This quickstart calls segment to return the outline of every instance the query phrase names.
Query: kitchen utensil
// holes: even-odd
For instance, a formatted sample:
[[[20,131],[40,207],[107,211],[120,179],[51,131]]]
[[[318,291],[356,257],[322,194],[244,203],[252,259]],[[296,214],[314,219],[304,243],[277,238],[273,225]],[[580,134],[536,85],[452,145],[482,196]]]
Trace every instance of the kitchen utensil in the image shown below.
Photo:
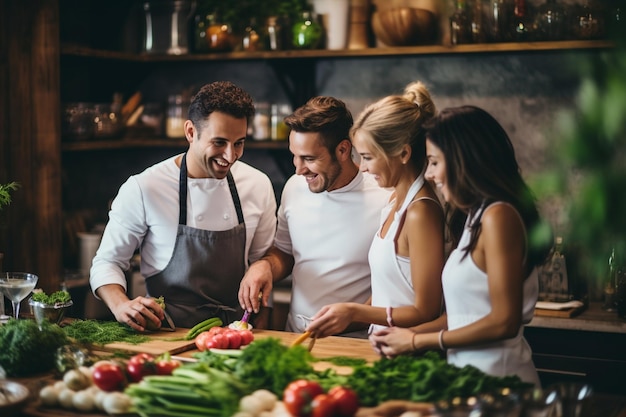
[[[161,330],[170,331],[175,331],[176,329],[175,325],[170,315],[164,309],[164,312],[165,320],[169,327],[161,327]]]

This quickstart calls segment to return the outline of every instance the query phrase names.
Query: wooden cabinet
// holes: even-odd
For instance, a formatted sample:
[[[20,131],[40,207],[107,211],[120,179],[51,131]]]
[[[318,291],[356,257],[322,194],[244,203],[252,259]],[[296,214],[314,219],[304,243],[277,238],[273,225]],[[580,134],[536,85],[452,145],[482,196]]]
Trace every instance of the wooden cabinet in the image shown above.
[[[166,68],[176,73],[177,68],[193,66],[212,68],[226,63],[244,68],[252,62],[262,62],[271,68],[294,108],[318,92],[316,68],[320,62],[354,60],[392,60],[420,56],[482,56],[486,54],[529,53],[551,51],[599,49],[611,47],[608,41],[579,41],[462,45],[457,46],[439,45],[334,51],[327,50],[173,55],[142,55],[130,52],[122,40],[122,34],[137,40],[137,30],[124,26],[124,19],[131,11],[131,2],[116,0],[108,2],[85,2],[81,0],[43,0],[25,5],[19,0],[8,0],[0,3],[3,33],[0,37],[0,51],[4,64],[0,66],[0,87],[3,92],[0,113],[0,126],[2,137],[2,159],[0,163],[0,182],[17,181],[23,185],[9,211],[7,226],[0,237],[0,251],[5,253],[4,268],[31,270],[39,274],[42,287],[48,291],[58,288],[67,263],[62,251],[69,243],[64,237],[64,217],[85,208],[82,204],[96,204],[105,211],[107,199],[112,197],[126,175],[128,166],[139,160],[146,166],[174,150],[185,148],[185,143],[157,137],[127,137],[120,139],[97,141],[68,141],[60,135],[61,103],[69,101],[107,101],[116,90],[128,95],[158,68]],[[287,167],[291,163],[285,143],[250,141],[248,149],[278,154]]]

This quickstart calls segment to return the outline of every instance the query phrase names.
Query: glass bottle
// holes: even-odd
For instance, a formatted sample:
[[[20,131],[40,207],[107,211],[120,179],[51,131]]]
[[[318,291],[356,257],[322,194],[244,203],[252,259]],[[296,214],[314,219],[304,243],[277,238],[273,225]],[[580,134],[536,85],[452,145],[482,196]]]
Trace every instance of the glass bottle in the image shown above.
[[[265,47],[267,50],[276,51],[283,49],[282,40],[283,35],[282,32],[282,28],[280,24],[277,16],[271,16],[266,19],[265,34]]]
[[[261,38],[256,22],[256,18],[251,18],[248,26],[244,30],[244,34],[242,40],[242,47],[244,51],[258,51],[264,49],[264,45]]]
[[[490,17],[490,37],[492,42],[505,42],[510,40],[510,34],[509,29],[510,25],[511,11],[509,0],[491,0]]]
[[[271,118],[270,135],[272,140],[287,140],[289,135],[289,129],[284,122],[284,118],[291,113],[291,106],[287,104],[272,104],[271,109]]]
[[[534,37],[536,40],[545,41],[552,41],[565,39],[566,29],[565,9],[555,0],[546,0],[546,2],[539,8],[533,25]]]
[[[484,43],[486,40],[486,34],[484,22],[483,7],[482,0],[471,0],[471,21],[472,43]]]
[[[321,47],[323,38],[324,31],[322,26],[317,19],[317,15],[308,11],[305,11],[300,15],[300,19],[296,20],[292,29],[293,47],[296,49],[317,49]]]
[[[606,280],[604,284],[604,303],[602,307],[605,311],[616,311],[616,274],[617,270],[616,266],[615,249],[613,248],[609,256],[608,261],[608,265],[607,276]]]
[[[552,301],[559,302],[568,301],[572,298],[568,279],[568,275],[565,256],[563,250],[563,240],[561,236],[556,236],[552,254],[541,270],[539,282],[539,299],[543,301]]]
[[[531,24],[527,10],[526,1],[524,0],[515,0],[514,10],[513,14],[512,37],[514,41],[520,42],[529,40],[529,35]]]
[[[463,44],[467,44],[472,42],[472,32],[471,21],[465,0],[457,0],[454,14],[450,18],[450,37],[452,45]]]

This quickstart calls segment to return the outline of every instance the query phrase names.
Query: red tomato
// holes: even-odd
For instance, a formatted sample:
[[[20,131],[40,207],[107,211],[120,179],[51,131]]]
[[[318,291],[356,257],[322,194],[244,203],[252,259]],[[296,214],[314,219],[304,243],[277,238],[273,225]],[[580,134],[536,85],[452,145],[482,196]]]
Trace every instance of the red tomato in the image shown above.
[[[126,367],[126,371],[128,378],[131,382],[138,382],[142,380],[144,376],[148,375],[152,375],[156,373],[155,364],[154,362],[147,362],[143,363],[133,362],[129,362]]]
[[[121,367],[112,363],[104,363],[94,367],[92,376],[95,385],[103,391],[122,391],[126,384],[126,379],[123,371]]]
[[[216,334],[220,334],[225,332],[229,329],[225,327],[216,326],[212,327],[206,332],[208,332],[212,335]]]
[[[155,363],[156,369],[156,373],[159,375],[171,375],[174,369],[180,367],[182,363],[178,360],[172,359],[169,353],[166,353],[156,359]]]
[[[207,331],[200,333],[194,340],[196,346],[199,351],[204,351],[207,349],[206,345],[208,340],[212,338],[212,335]]]
[[[287,386],[283,394],[283,400],[285,407],[290,414],[295,417],[306,417],[311,416],[312,408],[311,403],[315,397],[323,393],[323,389],[317,382],[304,380],[296,380]]]
[[[223,349],[227,349],[229,344],[229,343],[228,339],[226,335],[222,333],[218,334],[215,334],[211,336],[210,340],[212,340],[215,344],[214,348]]]
[[[230,331],[223,333],[226,337],[228,341],[228,348],[231,349],[238,349],[241,347],[242,343],[242,338],[239,331],[237,330],[230,330]]]
[[[130,358],[127,363],[136,363],[141,364],[154,361],[154,357],[151,355],[147,353],[138,353]]]
[[[241,345],[244,346],[250,344],[254,339],[254,335],[252,331],[250,330],[240,330],[239,332],[242,340]]]
[[[312,417],[330,417],[335,414],[336,408],[335,401],[333,397],[327,394],[319,394],[313,398],[311,403]]]
[[[329,390],[328,394],[334,398],[335,402],[336,408],[335,412],[337,416],[342,417],[350,417],[355,414],[359,407],[359,403],[357,394],[352,390],[348,388],[340,386],[335,386]]]

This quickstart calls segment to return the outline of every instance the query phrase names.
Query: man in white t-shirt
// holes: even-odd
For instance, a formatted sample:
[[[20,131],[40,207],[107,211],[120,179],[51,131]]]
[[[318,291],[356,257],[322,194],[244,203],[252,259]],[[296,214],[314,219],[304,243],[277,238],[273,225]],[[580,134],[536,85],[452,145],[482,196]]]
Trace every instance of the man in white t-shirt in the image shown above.
[[[379,187],[373,177],[360,171],[352,156],[352,145],[349,138],[349,130],[353,123],[352,115],[343,102],[331,97],[314,97],[284,120],[290,129],[289,146],[297,173],[286,182],[278,212],[278,226],[274,244],[260,260],[252,264],[241,282],[239,298],[242,307],[250,311],[258,311],[261,304],[267,305],[274,282],[292,276],[292,291],[290,309],[285,330],[295,332],[304,331],[309,320],[323,305],[339,302],[365,303],[370,297],[370,270],[368,262],[368,250],[378,226],[382,207],[387,203],[390,192]],[[367,325],[356,323],[342,335],[366,338]],[[263,294],[262,301],[257,300],[259,292]]]

